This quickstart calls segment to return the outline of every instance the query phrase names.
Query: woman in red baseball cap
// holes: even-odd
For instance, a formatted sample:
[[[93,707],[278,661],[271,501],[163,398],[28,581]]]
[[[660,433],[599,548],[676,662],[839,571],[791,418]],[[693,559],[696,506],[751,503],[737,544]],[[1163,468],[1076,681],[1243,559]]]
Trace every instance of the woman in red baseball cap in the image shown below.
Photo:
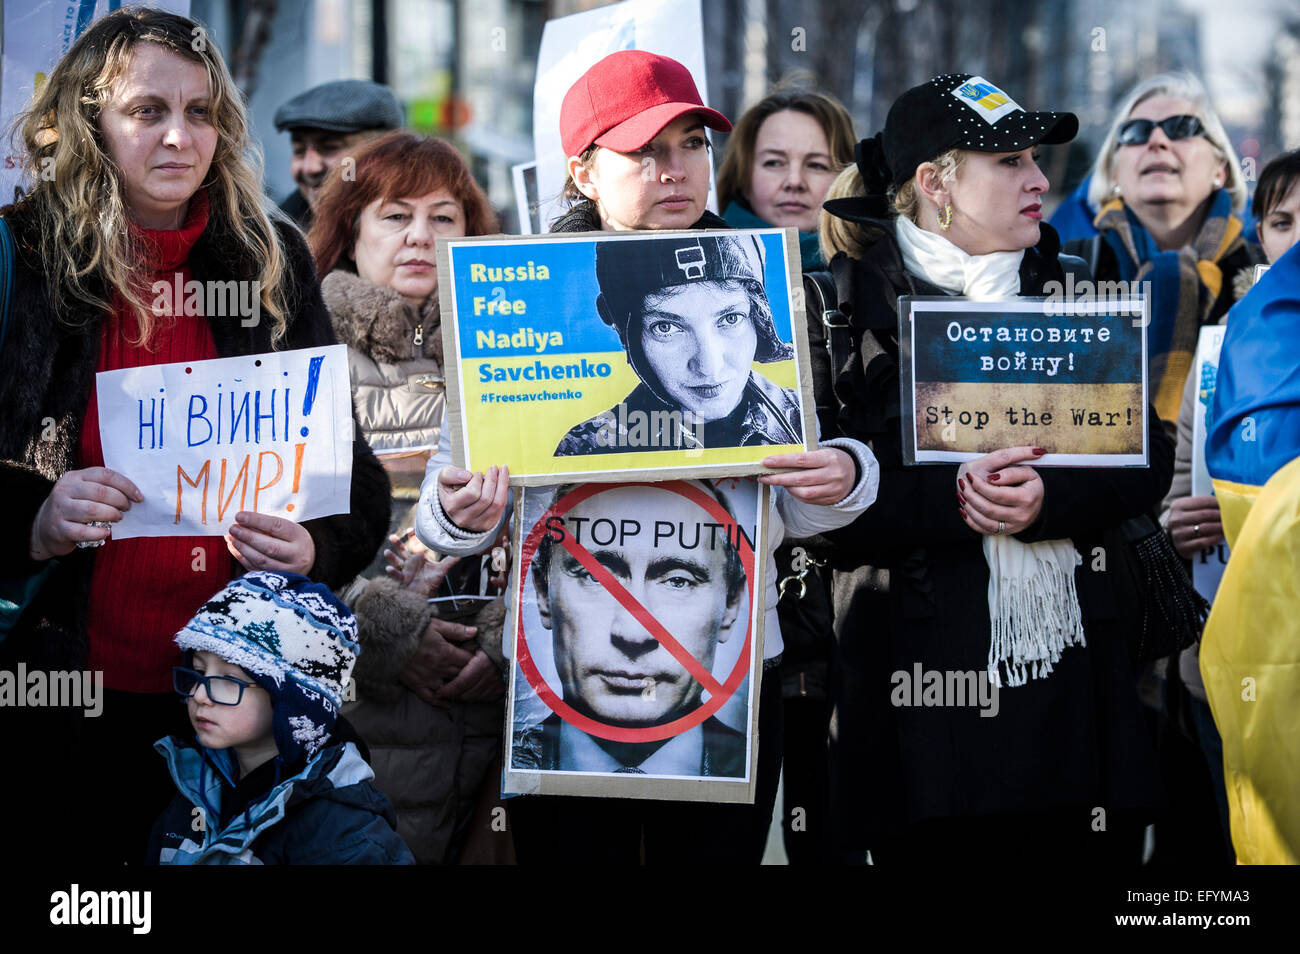
[[[581,76],[565,95],[560,115],[561,143],[568,157],[565,196],[577,204],[552,227],[552,231],[717,228],[728,228],[722,219],[706,210],[711,168],[706,127],[729,133],[732,124],[720,113],[704,105],[689,71],[674,59],[642,51],[629,49],[606,56]]]
[[[763,464],[784,470],[760,478],[773,486],[765,605],[764,670],[759,707],[757,794],[753,805],[539,796],[512,798],[508,804],[517,857],[522,864],[551,861],[633,863],[642,857],[649,863],[757,863],[762,856],[774,803],[782,756],[780,683],[774,668],[782,649],[776,606],[774,549],[785,531],[800,537],[848,523],[875,499],[876,463],[870,451],[856,440],[839,440],[809,452],[768,457]],[[569,175],[564,194],[576,204],[552,226],[552,232],[709,229],[729,229],[725,221],[706,209],[711,169],[706,128],[730,131],[728,119],[704,105],[688,69],[670,58],[633,50],[610,54],[587,71],[566,94],[561,108],[561,134]],[[629,308],[639,319],[646,295]],[[645,329],[629,326],[625,333],[640,336]]]

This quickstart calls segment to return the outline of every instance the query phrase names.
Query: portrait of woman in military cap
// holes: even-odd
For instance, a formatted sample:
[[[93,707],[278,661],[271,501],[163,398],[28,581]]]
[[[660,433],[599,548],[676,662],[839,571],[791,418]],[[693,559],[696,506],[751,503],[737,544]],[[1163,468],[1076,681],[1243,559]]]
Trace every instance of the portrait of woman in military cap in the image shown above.
[[[617,331],[628,362],[641,381],[621,403],[571,428],[556,448],[555,457],[656,450],[801,444],[804,439],[798,392],[778,385],[752,369],[753,364],[792,360],[794,350],[778,336],[764,285],[764,250],[760,238],[750,235],[695,235],[658,239],[604,241],[596,246],[597,309],[602,320]]]

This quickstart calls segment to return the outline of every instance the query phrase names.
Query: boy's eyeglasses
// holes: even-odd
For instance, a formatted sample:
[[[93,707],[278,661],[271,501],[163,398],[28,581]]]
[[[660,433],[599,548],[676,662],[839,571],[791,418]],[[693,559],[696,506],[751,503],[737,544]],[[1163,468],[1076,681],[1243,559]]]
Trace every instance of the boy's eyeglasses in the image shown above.
[[[182,696],[188,698],[194,696],[199,685],[203,686],[210,701],[218,705],[235,706],[241,702],[244,691],[249,688],[255,688],[256,684],[228,676],[204,675],[185,667],[173,667],[173,683],[175,691]]]
[[[1183,114],[1168,117],[1159,121],[1144,119],[1131,119],[1121,124],[1118,131],[1118,144],[1123,145],[1141,145],[1148,142],[1153,131],[1158,125],[1170,140],[1181,140],[1204,134],[1205,130],[1203,124],[1196,116]]]

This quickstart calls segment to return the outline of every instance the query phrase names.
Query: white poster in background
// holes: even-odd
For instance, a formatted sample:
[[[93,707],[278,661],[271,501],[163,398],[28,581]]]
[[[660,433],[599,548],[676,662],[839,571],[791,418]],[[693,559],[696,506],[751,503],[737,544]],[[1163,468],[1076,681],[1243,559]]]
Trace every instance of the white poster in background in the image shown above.
[[[1207,469],[1204,452],[1207,435],[1206,415],[1214,394],[1220,353],[1226,329],[1223,325],[1202,327],[1192,370],[1197,376],[1197,389],[1195,394],[1192,451],[1192,483],[1191,492],[1192,496],[1211,495],[1215,492]],[[1196,590],[1208,600],[1212,601],[1216,593],[1229,556],[1227,541],[1222,541],[1216,547],[1204,549],[1193,561],[1193,581]]]
[[[538,217],[537,164],[534,160],[527,163],[516,164],[511,167],[517,214],[519,223],[519,235],[531,235],[543,233]]]
[[[349,511],[352,464],[352,427],[350,385],[346,345],[333,345],[285,352],[148,366],[98,373],[96,382],[100,433],[105,466],[126,476],[138,486],[146,500],[133,506],[112,529],[112,538],[225,534],[241,509],[298,521]]]
[[[534,98],[534,135],[540,229],[545,233],[566,208],[559,199],[567,174],[559,130],[560,107],[566,92],[586,70],[608,54],[623,50],[636,49],[671,57],[684,65],[691,73],[705,105],[709,105],[705,63],[702,12],[699,0],[628,0],[546,22],[539,51]],[[711,178],[709,208],[716,211]]]
[[[3,75],[0,84],[0,121],[6,137],[16,114],[27,106],[38,80],[43,82],[46,75],[95,19],[124,5],[120,0],[12,0],[3,4]],[[3,149],[5,157],[0,170],[0,205],[12,201],[15,187],[23,186],[22,165],[25,158],[20,144],[5,139]],[[190,7],[189,0],[150,0],[149,6],[188,16]]]

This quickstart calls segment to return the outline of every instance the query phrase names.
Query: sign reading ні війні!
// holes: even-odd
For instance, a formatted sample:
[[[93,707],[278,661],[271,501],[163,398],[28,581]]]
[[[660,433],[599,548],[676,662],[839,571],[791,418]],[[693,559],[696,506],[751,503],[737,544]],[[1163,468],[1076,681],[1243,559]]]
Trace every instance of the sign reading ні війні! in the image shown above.
[[[993,301],[948,297],[906,297],[899,299],[901,387],[904,461],[911,464],[969,461],[1004,447],[1035,446],[1048,450],[1034,465],[1146,466],[1147,460],[1147,369],[1144,303],[1141,297],[1108,302],[1058,302],[1030,297]]]
[[[241,509],[284,517],[295,522],[349,511],[352,464],[352,410],[346,346],[332,346],[208,360],[154,365],[97,373],[96,390],[104,465],[134,481],[145,497],[113,525],[112,537],[224,535]]]

